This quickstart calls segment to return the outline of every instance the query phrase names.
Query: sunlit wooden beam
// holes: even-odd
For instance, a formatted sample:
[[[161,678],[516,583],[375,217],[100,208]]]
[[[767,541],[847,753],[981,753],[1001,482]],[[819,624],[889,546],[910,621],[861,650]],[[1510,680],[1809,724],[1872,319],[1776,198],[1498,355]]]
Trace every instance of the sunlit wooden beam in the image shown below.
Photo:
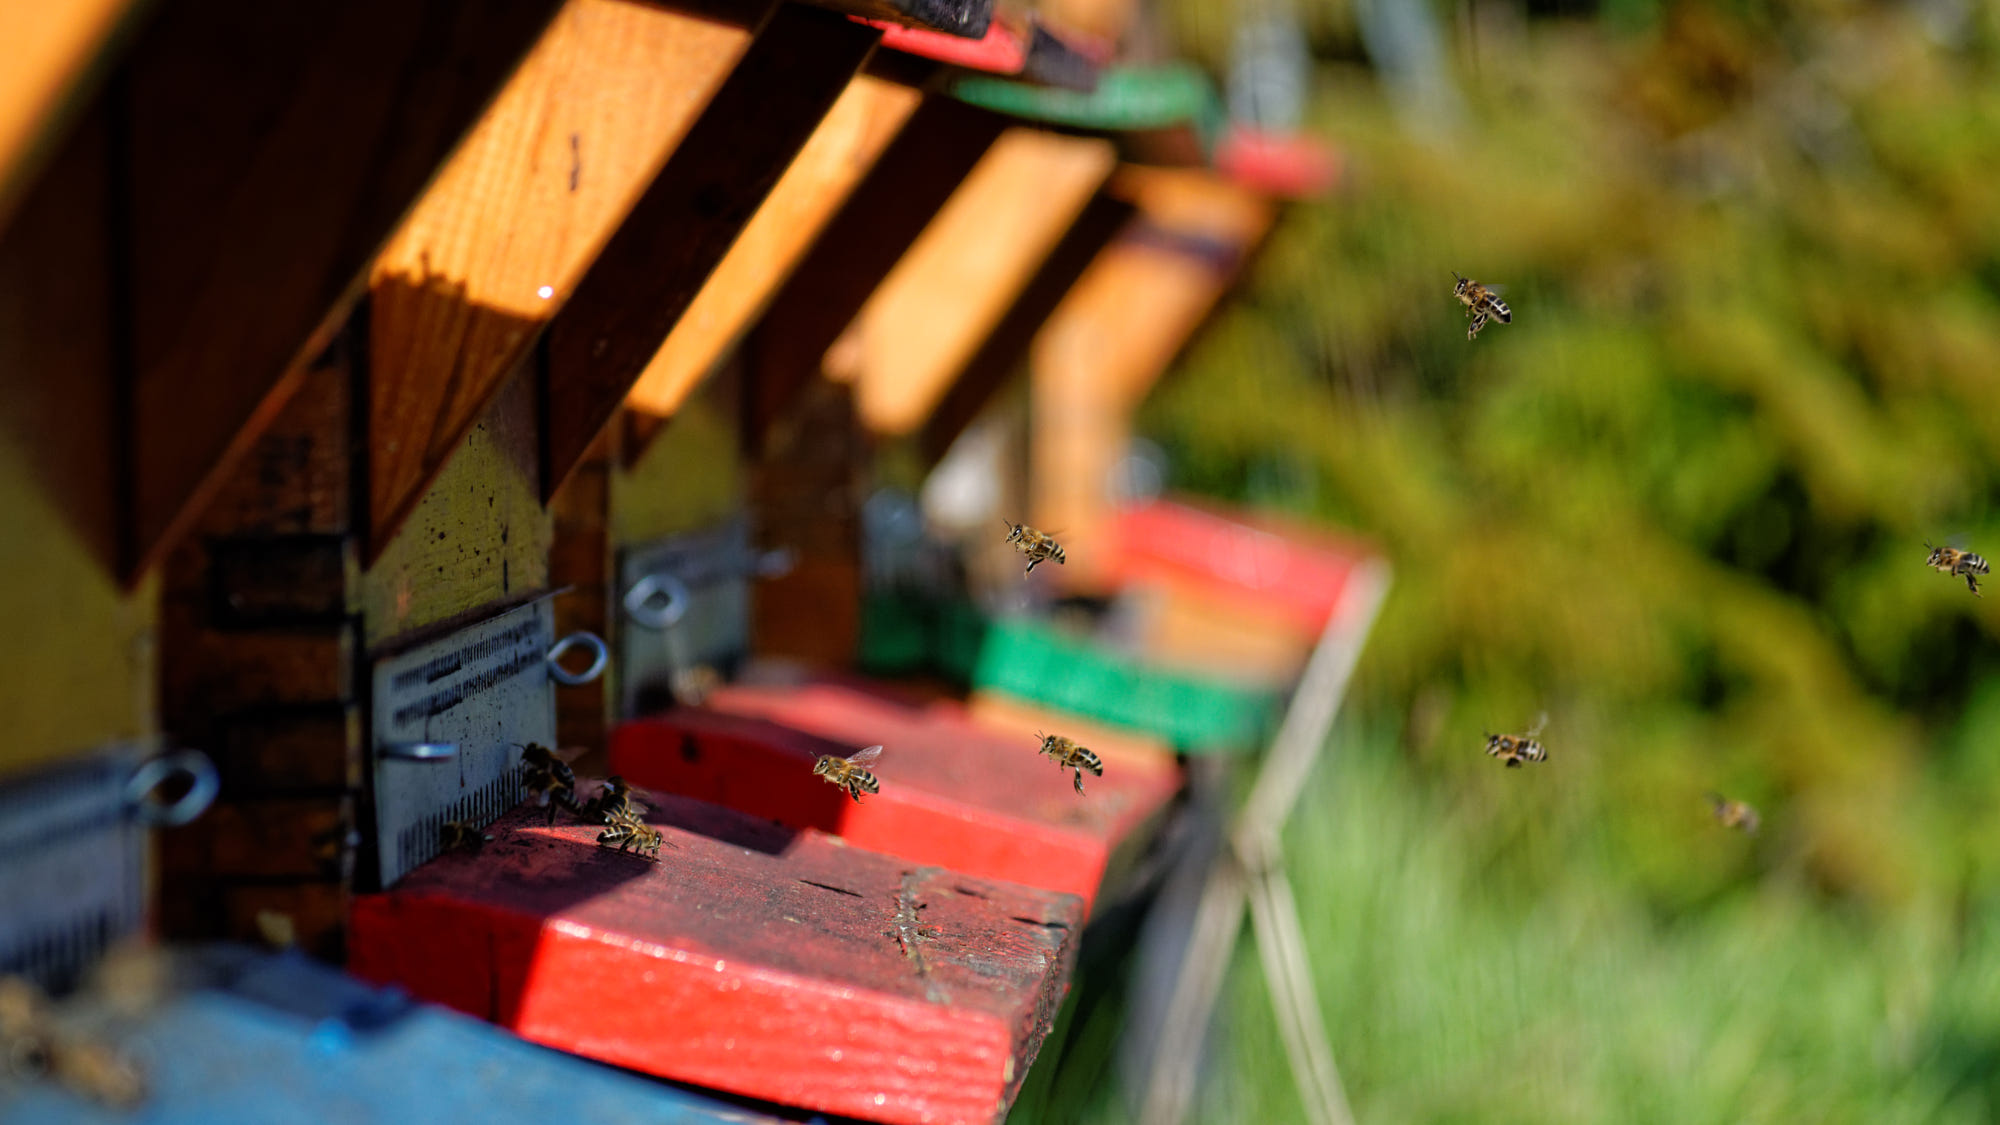
[[[671,417],[687,396],[762,311],[769,298],[906,121],[922,96],[916,90],[862,75],[851,82],[670,333],[626,398],[627,409],[658,419]]]
[[[39,171],[71,112],[83,109],[83,90],[115,36],[140,5],[131,0],[49,0],[0,5],[0,38],[6,61],[0,68],[0,228],[4,228],[15,203]]]
[[[1275,210],[1269,201],[1207,172],[1127,168],[1120,173],[1114,188],[1138,206],[1138,220],[1086,270],[1038,335],[1031,351],[1031,504],[1037,526],[1061,529],[1070,564],[1062,576],[1072,584],[1089,587],[1097,576],[1091,560],[1111,518],[1110,474],[1129,444],[1132,412],[1234,281],[1242,260],[1268,229]]]
[[[1113,169],[1117,157],[1111,143],[1014,127],[1003,133],[874,293],[828,352],[824,367],[830,379],[854,382],[862,422],[877,434],[905,434],[919,426],[1024,288],[1030,278]]]
[[[613,0],[570,0],[377,259],[372,274],[369,418],[370,555],[384,546],[551,318],[564,307],[589,265],[679,144],[752,40],[748,30],[662,8]]]

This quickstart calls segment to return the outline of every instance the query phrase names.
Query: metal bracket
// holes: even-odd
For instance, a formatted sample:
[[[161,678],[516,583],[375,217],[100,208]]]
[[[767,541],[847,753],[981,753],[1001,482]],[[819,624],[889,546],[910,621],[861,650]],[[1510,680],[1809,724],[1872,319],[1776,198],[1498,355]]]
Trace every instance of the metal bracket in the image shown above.
[[[748,650],[750,585],[753,578],[781,576],[795,566],[795,554],[787,548],[760,552],[751,546],[748,520],[738,517],[717,527],[663,539],[626,550],[619,562],[619,586],[625,627],[618,633],[622,710],[627,716],[648,708],[653,700],[672,694],[675,678],[703,665],[726,669],[742,659]]]

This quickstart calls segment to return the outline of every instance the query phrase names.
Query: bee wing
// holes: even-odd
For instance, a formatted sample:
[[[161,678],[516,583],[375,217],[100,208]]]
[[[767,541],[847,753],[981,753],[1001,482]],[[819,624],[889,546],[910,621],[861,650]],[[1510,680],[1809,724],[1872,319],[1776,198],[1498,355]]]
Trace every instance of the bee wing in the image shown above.
[[[1548,723],[1548,713],[1544,711],[1539,713],[1533,725],[1525,737],[1531,739],[1538,738]]]
[[[867,766],[877,761],[881,757],[884,747],[880,743],[861,750],[848,757],[846,761],[852,765]]]

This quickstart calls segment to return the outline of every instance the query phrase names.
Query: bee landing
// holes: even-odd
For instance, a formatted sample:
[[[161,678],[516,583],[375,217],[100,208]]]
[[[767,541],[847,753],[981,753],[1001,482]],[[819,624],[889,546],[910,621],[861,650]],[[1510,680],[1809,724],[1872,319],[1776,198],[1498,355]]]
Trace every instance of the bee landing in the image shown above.
[[[1991,570],[1988,562],[1981,556],[1968,551],[1952,547],[1934,547],[1927,541],[1925,545],[1930,549],[1927,565],[1941,572],[1966,578],[1969,590],[1979,596],[1979,590],[1976,575],[1988,574]]]
[[[879,793],[879,780],[866,767],[879,759],[883,750],[883,745],[873,745],[844,758],[831,755],[819,756],[813,767],[813,773],[846,790],[853,800],[858,803],[862,792],[873,794]]]
[[[1454,272],[1455,284],[1454,295],[1465,307],[1471,322],[1468,328],[1468,340],[1474,339],[1482,328],[1492,319],[1504,323],[1511,323],[1511,310],[1492,287],[1488,287]]]
[[[1049,535],[1023,524],[1015,524],[1003,519],[1003,523],[1010,529],[1005,542],[1013,546],[1029,560],[1024,571],[1024,577],[1032,573],[1033,569],[1042,562],[1053,560],[1059,565],[1066,564],[1066,556],[1062,547]]]
[[[1039,752],[1050,756],[1060,768],[1073,770],[1073,784],[1076,792],[1081,796],[1085,792],[1081,774],[1086,770],[1097,776],[1103,776],[1103,766],[1100,758],[1087,748],[1078,744],[1072,739],[1057,735],[1044,735],[1037,733],[1042,740]]]

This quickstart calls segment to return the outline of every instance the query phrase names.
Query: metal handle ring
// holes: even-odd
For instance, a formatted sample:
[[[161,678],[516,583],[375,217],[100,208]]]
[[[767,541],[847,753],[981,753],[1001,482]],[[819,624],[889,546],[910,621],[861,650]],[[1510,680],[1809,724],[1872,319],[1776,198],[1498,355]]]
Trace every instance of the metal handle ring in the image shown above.
[[[567,635],[556,642],[545,654],[549,675],[559,683],[569,686],[588,684],[602,675],[608,665],[610,656],[608,647],[602,639],[589,631],[578,631]],[[573,673],[564,668],[560,662],[567,653],[578,646],[587,646],[593,654],[590,664],[581,672]]]
[[[672,628],[683,619],[691,602],[691,592],[680,579],[667,572],[657,572],[641,577],[631,586],[623,598],[623,605],[629,619],[643,628],[662,631]]]
[[[757,557],[754,564],[754,572],[758,577],[769,578],[781,577],[789,574],[796,565],[797,554],[791,547],[782,547],[764,552]]]
[[[174,827],[190,823],[210,806],[219,792],[219,776],[208,756],[197,750],[182,750],[143,762],[134,770],[125,787],[124,796],[127,807],[140,822],[150,827]],[[188,788],[177,800],[167,803],[152,799],[153,792],[177,775],[188,778]]]

